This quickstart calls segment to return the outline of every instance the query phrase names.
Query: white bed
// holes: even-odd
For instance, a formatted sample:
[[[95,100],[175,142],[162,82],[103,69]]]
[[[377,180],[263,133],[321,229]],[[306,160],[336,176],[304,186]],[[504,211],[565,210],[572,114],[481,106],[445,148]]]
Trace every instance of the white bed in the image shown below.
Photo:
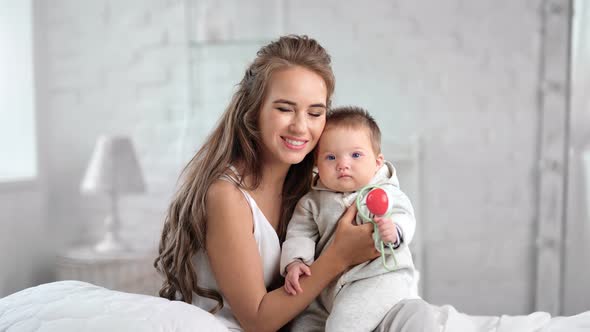
[[[212,315],[194,306],[178,301],[173,301],[151,296],[114,291],[80,281],[61,281],[29,288],[0,299],[0,331],[172,331],[228,331],[225,327]],[[460,313],[450,306],[435,307],[441,332],[489,332],[573,332],[590,331],[590,311],[572,317],[550,317],[548,313],[539,312],[524,316],[471,316]]]

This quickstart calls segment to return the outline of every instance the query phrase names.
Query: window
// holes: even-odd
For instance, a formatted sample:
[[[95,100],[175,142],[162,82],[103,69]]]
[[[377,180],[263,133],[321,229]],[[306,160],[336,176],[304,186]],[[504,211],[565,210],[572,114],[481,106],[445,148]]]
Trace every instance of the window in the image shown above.
[[[37,163],[34,98],[32,17],[32,6],[31,1],[14,0],[0,0],[0,182],[11,182],[34,179],[37,175]]]

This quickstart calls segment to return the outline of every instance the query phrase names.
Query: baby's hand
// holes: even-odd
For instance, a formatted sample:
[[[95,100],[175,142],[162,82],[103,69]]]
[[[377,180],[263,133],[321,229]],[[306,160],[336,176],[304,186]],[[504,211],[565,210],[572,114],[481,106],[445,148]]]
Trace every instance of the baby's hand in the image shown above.
[[[291,263],[287,267],[287,274],[285,278],[285,283],[284,288],[287,293],[291,295],[296,295],[299,293],[304,292],[300,285],[299,280],[300,276],[306,274],[304,275],[311,276],[311,270],[307,265],[300,261],[296,261]]]
[[[384,243],[396,243],[398,239],[398,235],[396,227],[394,222],[389,218],[384,218],[376,216],[375,215],[374,220],[377,224],[379,232],[381,239]]]

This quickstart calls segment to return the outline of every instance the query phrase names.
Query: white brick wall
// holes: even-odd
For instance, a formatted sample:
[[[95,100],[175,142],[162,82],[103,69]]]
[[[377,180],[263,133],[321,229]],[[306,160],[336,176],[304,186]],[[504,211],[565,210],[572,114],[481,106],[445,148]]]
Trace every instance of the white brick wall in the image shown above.
[[[48,113],[46,126],[50,188],[50,199],[53,203],[49,218],[66,226],[67,242],[83,242],[91,240],[100,234],[101,221],[108,210],[108,200],[98,197],[80,197],[78,187],[97,135],[117,133],[131,135],[134,140],[147,181],[148,193],[144,196],[123,198],[122,216],[126,222],[123,234],[138,247],[154,247],[162,216],[180,168],[179,142],[183,116],[188,108],[188,67],[184,18],[185,14],[183,1],[121,1],[95,1],[89,4],[72,1],[42,3],[44,16],[42,20],[46,36],[47,106],[41,111]]]
[[[107,207],[106,200],[81,197],[77,189],[96,137],[102,133],[125,133],[134,138],[150,191],[144,196],[123,199],[124,235],[138,247],[150,247],[156,243],[163,216],[180,168],[213,126],[247,65],[260,45],[282,33],[307,33],[320,41],[332,54],[337,78],[336,104],[356,104],[366,107],[376,116],[388,140],[420,135],[422,142],[423,187],[419,225],[428,241],[426,249],[429,265],[424,276],[430,301],[438,304],[449,303],[472,314],[523,313],[532,310],[533,246],[535,207],[535,167],[537,143],[537,88],[539,61],[540,0],[434,1],[397,1],[375,0],[370,2],[314,1],[258,1],[264,11],[251,11],[252,6],[240,1],[100,1],[86,2],[58,0],[42,3],[44,17],[39,18],[46,36],[40,52],[44,53],[47,73],[46,100],[40,111],[46,115],[44,146],[48,155],[50,222],[59,225],[67,243],[94,240]]]

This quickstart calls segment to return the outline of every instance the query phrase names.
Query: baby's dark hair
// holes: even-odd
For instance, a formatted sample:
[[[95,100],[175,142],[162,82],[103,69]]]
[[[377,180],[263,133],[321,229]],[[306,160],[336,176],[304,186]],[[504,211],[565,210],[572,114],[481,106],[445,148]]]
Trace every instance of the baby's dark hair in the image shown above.
[[[365,128],[369,130],[369,132],[373,150],[377,154],[381,153],[381,132],[374,118],[370,115],[368,111],[360,107],[354,106],[344,106],[330,109],[327,115],[325,129],[329,129],[331,127],[343,127],[356,129],[361,128]]]

